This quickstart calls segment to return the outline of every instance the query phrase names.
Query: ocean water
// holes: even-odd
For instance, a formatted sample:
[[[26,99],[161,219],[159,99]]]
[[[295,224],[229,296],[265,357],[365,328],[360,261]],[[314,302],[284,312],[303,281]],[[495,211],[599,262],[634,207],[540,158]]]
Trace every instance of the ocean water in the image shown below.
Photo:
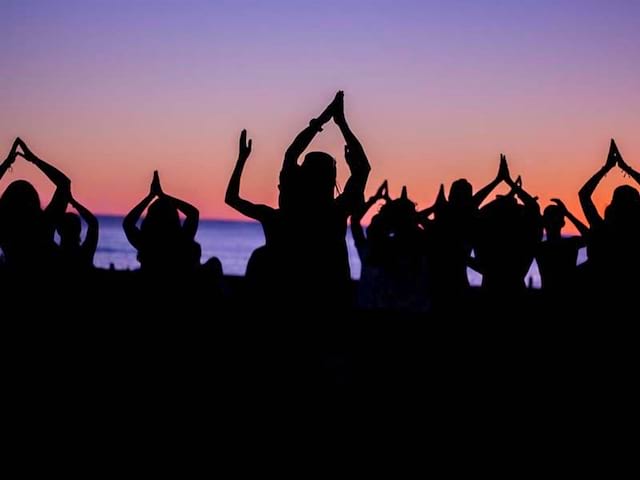
[[[230,275],[244,275],[249,257],[254,250],[264,244],[264,237],[261,225],[256,222],[201,220],[196,238],[202,249],[201,262],[213,256],[218,257],[222,263],[224,273]],[[108,216],[99,216],[100,230],[99,241],[94,263],[97,267],[108,268],[112,265],[118,269],[135,269],[139,267],[135,250],[128,242],[122,228],[122,217]],[[353,277],[358,279],[360,272],[360,263],[350,233],[348,239],[349,258]]]
[[[264,244],[264,237],[260,224],[252,222],[201,220],[198,233],[196,237],[202,248],[202,261],[214,256],[218,257],[222,263],[224,273],[230,275],[244,275],[247,262],[253,250]],[[100,267],[108,268],[112,265],[118,269],[135,269],[139,267],[136,257],[136,253],[127,240],[122,229],[122,217],[100,216],[100,235],[98,248],[95,259],[95,264]],[[360,264],[353,240],[349,231],[347,241],[352,276],[355,280],[360,277]],[[527,276],[527,284],[539,288],[540,280],[537,266],[534,262]],[[469,268],[468,275],[471,285],[480,285],[481,276]],[[587,259],[583,248],[579,256],[579,264]]]

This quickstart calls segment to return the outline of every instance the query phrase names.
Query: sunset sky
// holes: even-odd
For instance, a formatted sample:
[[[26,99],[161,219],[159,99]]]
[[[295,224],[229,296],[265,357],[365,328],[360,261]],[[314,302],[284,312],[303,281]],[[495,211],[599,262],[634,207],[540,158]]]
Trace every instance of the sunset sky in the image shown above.
[[[364,145],[373,167],[367,190],[371,194],[385,177],[396,195],[404,183],[421,208],[431,203],[441,182],[447,184],[466,176],[477,190],[495,176],[500,152],[507,154],[513,175],[522,174],[525,188],[540,198],[543,207],[556,195],[578,213],[577,191],[587,178],[604,163],[610,138],[614,136],[626,161],[640,170],[640,1],[597,1],[427,1],[423,0],[223,1],[62,1],[0,0],[0,148],[4,159],[15,137],[20,135],[37,154],[70,175],[75,196],[97,213],[125,213],[147,193],[153,170],[158,168],[165,190],[197,205],[203,217],[241,219],[223,200],[227,181],[236,159],[239,132],[246,127],[254,147],[241,185],[244,198],[276,205],[278,173],[283,153],[296,134],[328,104],[337,90],[344,90],[347,118]],[[338,158],[341,186],[346,178],[342,141],[334,125],[329,125],[312,145],[312,150],[325,150]],[[0,192],[15,178],[32,180],[47,201],[52,189],[33,167],[20,159],[2,181]],[[596,200],[603,206],[617,184],[628,181],[617,171],[608,176]]]

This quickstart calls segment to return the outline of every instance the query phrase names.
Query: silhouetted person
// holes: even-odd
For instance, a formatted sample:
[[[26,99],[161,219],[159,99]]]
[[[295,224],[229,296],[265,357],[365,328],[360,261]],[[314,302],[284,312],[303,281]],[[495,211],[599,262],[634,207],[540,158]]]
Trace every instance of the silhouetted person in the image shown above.
[[[537,201],[522,188],[520,182],[512,180],[507,170],[502,176],[511,188],[509,195],[499,197],[480,209],[478,233],[474,247],[476,256],[472,266],[483,275],[482,286],[484,290],[498,295],[522,292],[525,288],[525,277],[530,267],[542,236],[542,228],[540,212]],[[518,199],[523,203],[518,203]]]
[[[349,127],[344,114],[343,93],[339,91],[333,102],[318,119],[312,120],[309,126],[300,133],[286,152],[280,176],[280,203],[285,215],[285,227],[284,248],[281,252],[285,270],[289,276],[288,289],[297,301],[323,308],[348,304],[350,295],[350,273],[346,240],[347,219],[364,201],[364,190],[370,169],[369,163],[362,146]],[[345,138],[345,158],[351,174],[341,194],[334,198],[336,183],[336,161],[325,152],[309,152],[299,166],[297,160],[331,116]]]
[[[365,204],[361,210],[351,216],[351,227],[355,244],[358,251],[362,266],[358,292],[358,304],[365,308],[414,313],[429,311],[431,304],[429,274],[424,243],[424,232],[419,224],[415,204],[407,198],[406,187],[403,187],[401,198],[393,200],[389,199],[386,180],[374,195]],[[360,220],[379,199],[385,201],[379,212],[373,217],[365,235]]]
[[[243,170],[252,148],[252,140],[246,140],[246,129],[240,134],[238,159],[229,181],[225,197],[225,202],[234,209],[246,216],[260,222],[265,238],[265,245],[255,250],[248,261],[245,277],[253,290],[252,294],[260,294],[271,295],[271,292],[264,292],[274,285],[273,279],[274,273],[278,267],[275,260],[276,250],[282,242],[280,238],[282,234],[282,216],[280,210],[263,204],[256,204],[245,199],[240,196],[240,183]]]
[[[123,227],[128,240],[138,250],[138,259],[141,271],[145,273],[158,274],[162,276],[175,274],[179,276],[194,273],[200,267],[200,248],[195,239],[199,221],[199,212],[194,206],[182,200],[170,196],[163,192],[157,171],[155,170],[149,194],[127,214],[123,222]],[[147,207],[147,213],[139,228],[136,224]],[[180,222],[179,211],[185,215],[184,223]]]
[[[432,209],[435,216],[428,229],[428,241],[436,300],[443,301],[447,304],[451,302],[458,302],[461,296],[469,287],[467,271],[470,261],[470,257],[476,233],[480,206],[494,189],[502,182],[508,180],[508,170],[505,157],[501,156],[499,169],[495,179],[474,194],[472,186],[466,179],[460,179],[453,182],[450,188],[448,199],[444,196],[444,192],[442,186],[438,198]]]
[[[64,268],[79,272],[85,272],[91,270],[93,267],[94,256],[97,248],[99,233],[99,226],[97,218],[85,207],[71,196],[68,202],[80,215],[70,212],[64,214],[57,228],[60,238],[60,249],[61,261]],[[86,223],[87,227],[84,242],[81,238],[81,229],[82,231],[81,218]]]
[[[571,291],[576,281],[578,250],[585,245],[585,239],[589,234],[589,229],[572,214],[568,210],[562,201],[558,199],[551,199],[555,204],[546,207],[543,213],[542,220],[546,235],[546,239],[539,245],[536,259],[540,274],[542,288],[546,293],[557,294]],[[565,218],[568,218],[579,231],[580,236],[562,237],[562,229],[565,225]]]
[[[4,266],[9,272],[28,274],[35,272],[54,269],[57,265],[59,257],[58,248],[54,240],[55,229],[64,213],[70,193],[70,180],[60,171],[35,155],[20,138],[16,138],[8,158],[0,166],[0,179],[18,156],[22,156],[25,160],[39,168],[55,185],[56,189],[51,201],[43,211],[41,207],[39,195],[33,186],[25,180],[16,180],[9,185],[0,198],[0,246],[4,253]]]
[[[588,271],[590,283],[596,288],[634,290],[638,285],[637,275],[640,265],[638,250],[640,243],[640,195],[636,189],[628,185],[618,186],[614,191],[611,202],[605,209],[604,218],[600,215],[591,198],[595,189],[603,177],[617,165],[640,184],[640,175],[624,161],[613,139],[612,140],[605,165],[588,180],[579,192],[582,209],[591,228],[587,239]]]

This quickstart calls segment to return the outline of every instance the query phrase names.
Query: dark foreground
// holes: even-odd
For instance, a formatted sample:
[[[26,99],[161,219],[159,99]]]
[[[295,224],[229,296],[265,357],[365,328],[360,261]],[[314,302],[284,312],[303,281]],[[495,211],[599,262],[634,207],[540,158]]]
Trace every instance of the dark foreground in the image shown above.
[[[242,297],[242,278],[227,278],[223,296],[208,296],[196,288],[165,288],[140,284],[135,276],[124,273],[101,272],[102,277],[83,285],[66,285],[44,290],[41,283],[5,286],[4,335],[5,389],[24,421],[50,423],[53,430],[71,424],[92,430],[125,432],[134,427],[148,432],[181,426],[238,428],[241,424],[266,421],[278,424],[285,419],[345,415],[374,415],[368,420],[377,424],[385,418],[412,422],[426,414],[434,424],[451,429],[471,421],[486,429],[499,422],[521,429],[566,425],[573,430],[597,428],[606,411],[607,422],[623,421],[627,407],[636,402],[637,336],[629,317],[612,309],[559,311],[552,315],[550,305],[535,291],[516,301],[488,302],[476,291],[459,308],[429,315],[416,315],[348,310],[316,315],[308,311],[267,312]]]

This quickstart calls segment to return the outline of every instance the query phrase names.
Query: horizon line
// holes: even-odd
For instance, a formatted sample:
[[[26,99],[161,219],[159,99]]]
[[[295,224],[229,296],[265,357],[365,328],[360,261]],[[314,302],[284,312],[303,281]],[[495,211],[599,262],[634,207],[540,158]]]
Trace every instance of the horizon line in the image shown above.
[[[239,219],[206,217],[200,217],[199,220],[202,221],[220,221],[225,222],[248,223],[260,223],[255,220],[247,218],[248,219]],[[104,217],[123,218],[128,214],[110,213],[94,213],[94,216],[99,217]]]

